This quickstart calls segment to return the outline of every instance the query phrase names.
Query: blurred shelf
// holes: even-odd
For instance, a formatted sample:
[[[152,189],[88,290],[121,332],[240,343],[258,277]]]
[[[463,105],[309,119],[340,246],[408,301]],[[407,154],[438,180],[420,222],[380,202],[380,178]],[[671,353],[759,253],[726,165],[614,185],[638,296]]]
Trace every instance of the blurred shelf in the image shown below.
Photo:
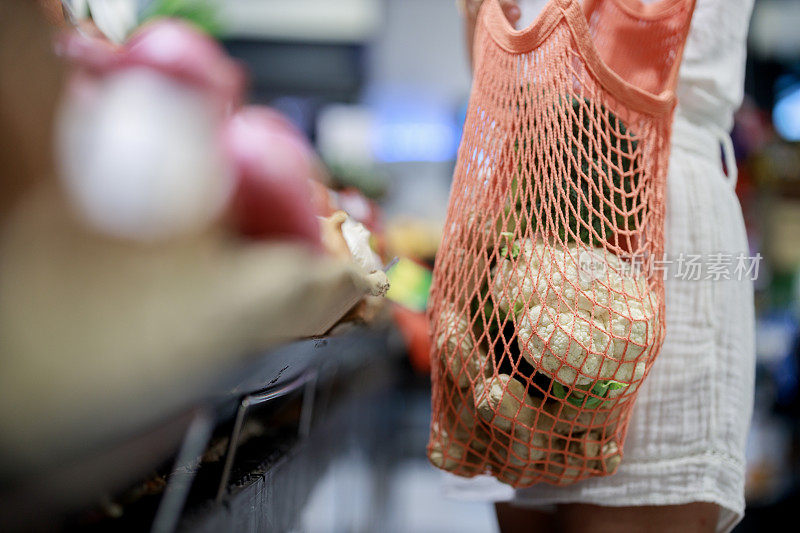
[[[7,220],[0,243],[0,351],[3,355],[3,370],[0,374],[0,490],[5,491],[4,503],[20,500],[19,506],[3,505],[0,514],[31,504],[43,514],[50,502],[67,509],[125,485],[173,454],[191,421],[219,399],[240,393],[234,389],[241,381],[240,370],[253,362],[271,358],[262,351],[297,339],[323,335],[365,294],[368,285],[356,267],[322,255],[301,245],[240,241],[218,228],[167,243],[140,244],[112,239],[93,233],[75,219],[58,189],[46,187],[30,195]],[[275,377],[262,362],[260,381],[247,381],[251,388],[262,387]],[[303,350],[288,351],[284,357],[303,359]]]
[[[220,375],[212,393],[177,415],[161,417],[158,423],[107,446],[87,448],[84,454],[25,476],[24,481],[0,489],[0,529],[37,527],[49,528],[62,523],[64,517],[81,513],[138,480],[144,481],[158,469],[168,468],[174,473],[163,477],[166,488],[134,505],[123,522],[128,527],[149,527],[157,512],[168,515],[165,526],[153,530],[171,531],[181,514],[184,501],[191,488],[193,507],[223,510],[217,520],[226,513],[227,505],[213,503],[215,496],[240,501],[243,490],[256,484],[264,474],[310,432],[312,411],[316,420],[322,420],[331,396],[321,391],[336,379],[349,383],[348,387],[359,389],[357,374],[385,364],[397,354],[388,347],[389,330],[357,328],[341,336],[294,342],[252,357],[233,371]],[[246,430],[233,424],[239,413],[245,421],[249,415],[241,407],[256,395],[267,399],[260,407],[270,409],[277,406],[286,411],[291,402],[300,402],[281,417],[284,427],[288,419],[290,429],[275,427],[259,434],[257,448],[252,443],[244,444]],[[219,437],[216,442],[226,451],[202,468],[196,488],[192,481],[199,456],[213,454],[205,447],[212,432]],[[186,476],[185,486],[170,490],[173,483],[180,485],[180,475]],[[105,517],[100,523],[115,528],[113,518]],[[230,449],[231,437],[234,454],[223,472]],[[297,479],[286,482],[288,487],[297,487]],[[221,479],[224,483],[222,493],[216,494]],[[175,457],[172,467],[164,461]],[[182,494],[168,498],[170,492]],[[304,484],[314,478],[306,476]]]

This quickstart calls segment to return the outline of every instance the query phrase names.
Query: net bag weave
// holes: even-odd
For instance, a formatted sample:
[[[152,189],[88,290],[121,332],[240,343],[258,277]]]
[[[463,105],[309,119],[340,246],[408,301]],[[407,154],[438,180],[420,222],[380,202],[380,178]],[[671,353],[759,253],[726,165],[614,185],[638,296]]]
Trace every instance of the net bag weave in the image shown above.
[[[551,0],[533,25],[523,31],[512,30],[497,0],[484,1],[476,28],[474,83],[456,167],[441,248],[437,257],[429,312],[432,338],[433,411],[428,456],[434,465],[464,477],[487,473],[516,488],[543,482],[562,484],[614,473],[622,459],[624,439],[637,392],[661,348],[664,332],[664,276],[653,266],[664,250],[665,185],[677,73],[695,0],[666,0],[646,7],[635,0],[594,0],[582,6],[575,0]]]

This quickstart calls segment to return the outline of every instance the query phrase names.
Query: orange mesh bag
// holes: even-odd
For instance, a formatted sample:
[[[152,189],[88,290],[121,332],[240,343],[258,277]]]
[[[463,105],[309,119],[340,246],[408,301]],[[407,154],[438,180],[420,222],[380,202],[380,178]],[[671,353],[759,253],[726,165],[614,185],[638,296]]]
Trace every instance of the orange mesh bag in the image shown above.
[[[664,335],[664,279],[652,265],[663,255],[665,185],[677,73],[695,1],[667,0],[646,7],[635,0],[588,0],[583,10],[576,0],[550,1],[534,24],[524,31],[513,31],[496,0],[485,0],[476,28],[474,85],[456,168],[442,244],[436,262],[429,315],[433,342],[433,412],[428,455],[433,465],[466,477],[488,473],[517,488],[541,482],[567,484],[589,477],[613,474],[622,459],[623,444],[636,394],[661,348]]]

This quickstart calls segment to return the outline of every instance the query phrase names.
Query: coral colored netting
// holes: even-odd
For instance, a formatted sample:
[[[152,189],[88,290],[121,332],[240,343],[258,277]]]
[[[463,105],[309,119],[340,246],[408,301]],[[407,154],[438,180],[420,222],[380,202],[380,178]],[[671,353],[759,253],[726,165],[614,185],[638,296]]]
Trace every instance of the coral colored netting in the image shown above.
[[[635,0],[606,1],[586,0],[584,9],[594,45],[604,63],[631,84],[653,93],[657,93],[669,87],[671,71],[681,52],[686,30],[686,21],[691,18],[692,5],[684,0],[670,0],[660,5],[641,5]]]
[[[476,32],[474,85],[456,168],[442,244],[437,258],[429,313],[433,343],[433,413],[428,454],[433,465],[466,477],[488,472],[516,488],[540,482],[563,483],[613,473],[621,461],[623,444],[636,393],[660,349],[664,334],[664,280],[651,261],[663,255],[664,195],[676,74],[693,7],[693,0],[668,0],[645,8],[633,0],[589,1],[584,12],[575,0],[551,1],[528,31],[512,31],[495,0],[485,0]]]

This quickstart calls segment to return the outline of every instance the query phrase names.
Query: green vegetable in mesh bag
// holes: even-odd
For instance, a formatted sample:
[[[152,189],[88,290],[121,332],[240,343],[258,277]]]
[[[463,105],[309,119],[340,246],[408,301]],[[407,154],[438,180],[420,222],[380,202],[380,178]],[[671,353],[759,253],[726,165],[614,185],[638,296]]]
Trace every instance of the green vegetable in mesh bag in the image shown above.
[[[554,121],[539,127],[536,116],[531,120],[528,134],[523,129],[514,144],[515,152],[519,153],[521,145],[531,156],[531,160],[523,159],[517,164],[517,176],[512,183],[512,203],[519,214],[529,213],[536,233],[555,234],[562,244],[577,242],[598,247],[615,242],[615,229],[632,230],[640,224],[641,213],[634,211],[635,206],[641,204],[639,185],[641,174],[637,149],[638,144],[622,121],[604,106],[583,98],[567,97],[570,105],[563,108]],[[554,164],[556,174],[565,176],[546,190],[533,184],[532,175],[534,171],[550,170]],[[555,143],[542,143],[536,146],[530,136],[538,132],[555,139]],[[518,186],[518,180],[531,182],[531,191]]]

